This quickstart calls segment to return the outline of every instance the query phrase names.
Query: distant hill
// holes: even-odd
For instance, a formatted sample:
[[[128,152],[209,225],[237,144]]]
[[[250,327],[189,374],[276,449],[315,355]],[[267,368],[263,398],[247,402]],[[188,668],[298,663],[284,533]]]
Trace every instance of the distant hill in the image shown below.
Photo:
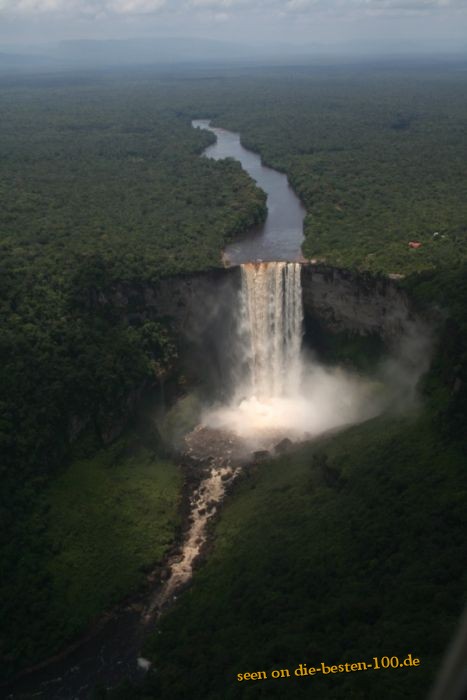
[[[101,40],[81,39],[31,45],[0,45],[0,73],[32,73],[36,72],[145,66],[177,66],[232,63],[289,64],[307,64],[311,61],[325,61],[328,65],[342,60],[343,56],[352,61],[373,60],[413,60],[418,57],[422,62],[444,59],[451,60],[457,56],[465,58],[467,46],[454,44],[449,47],[439,45],[437,52],[423,43],[402,43],[398,44],[372,41],[331,43],[319,42],[289,44],[278,42],[266,44],[245,44],[229,41],[188,37],[157,37],[144,38]]]
[[[129,66],[144,65],[171,65],[178,64],[248,60],[271,55],[271,49],[205,39],[189,38],[157,38],[153,39],[102,40],[68,40],[53,44],[45,44],[41,46],[27,47],[22,51],[20,47],[0,47],[0,70],[12,69],[77,68]]]

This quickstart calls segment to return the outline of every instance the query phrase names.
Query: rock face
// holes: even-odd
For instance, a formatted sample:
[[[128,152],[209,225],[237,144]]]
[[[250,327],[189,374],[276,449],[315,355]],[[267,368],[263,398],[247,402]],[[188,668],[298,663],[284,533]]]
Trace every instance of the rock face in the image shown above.
[[[216,268],[197,273],[183,274],[166,277],[151,283],[116,283],[105,290],[89,294],[86,304],[90,309],[98,309],[133,324],[148,320],[161,321],[169,326],[180,341],[183,369],[189,378],[200,377],[208,384],[219,387],[224,386],[227,394],[229,389],[228,367],[232,364],[229,357],[233,351],[232,339],[235,332],[236,316],[235,312],[239,302],[240,268]]]
[[[107,309],[129,322],[141,320],[167,318],[173,321],[178,329],[186,335],[203,329],[218,315],[220,300],[232,300],[232,295],[238,287],[240,280],[239,268],[216,268],[197,273],[181,274],[163,278],[151,283],[118,282],[104,290],[89,290],[85,305],[91,309]],[[225,307],[221,310],[225,316]]]
[[[240,266],[226,268],[217,268],[190,274],[182,274],[164,278],[152,283],[118,283],[103,291],[89,296],[87,304],[91,307],[105,309],[130,323],[146,320],[162,320],[170,325],[182,344],[182,364],[189,380],[201,380],[215,388],[216,393],[228,396],[232,385],[238,378],[230,375],[231,369],[237,364],[233,360],[236,350],[236,333],[240,300],[241,275]],[[389,278],[307,263],[303,263],[301,273],[305,326],[317,324],[328,333],[346,333],[379,336],[388,346],[403,335],[412,316],[409,300],[396,281]]]
[[[290,450],[293,446],[293,442],[288,438],[285,438],[279,442],[274,448],[274,452],[277,454],[283,454]]]
[[[170,320],[178,332],[194,342],[208,341],[213,332],[224,334],[232,331],[240,286],[240,267],[230,267],[164,278],[151,284],[136,284],[120,283],[89,300],[90,306],[109,307],[130,322],[136,320],[165,318]],[[349,331],[363,335],[377,334],[388,340],[398,336],[412,316],[408,297],[400,288],[394,279],[309,263],[303,263],[301,278],[304,313],[318,320],[331,332]]]
[[[365,335],[376,334],[388,343],[400,336],[412,316],[408,296],[398,287],[396,282],[388,278],[318,265],[304,264],[302,268],[302,285],[304,312],[305,317],[312,317],[318,321],[329,331],[335,333],[344,331]]]
[[[232,360],[236,352],[236,338],[241,281],[241,269],[234,266],[163,278],[151,283],[118,282],[104,290],[88,290],[84,302],[90,310],[95,309],[131,323],[136,323],[146,320],[160,320],[169,325],[180,340],[182,370],[190,383],[198,383],[201,379],[205,385],[213,388],[218,399],[228,397],[238,377],[230,375],[233,367],[239,364]],[[409,300],[394,280],[304,262],[301,272],[301,279],[305,324],[316,324],[329,333],[347,332],[362,335],[378,335],[388,346],[402,336],[411,316]],[[100,431],[104,442],[110,442],[124,430],[126,420],[135,409],[145,387],[135,387],[121,416],[100,416]],[[82,417],[74,417],[70,424],[70,440],[74,441],[82,431],[87,421]]]

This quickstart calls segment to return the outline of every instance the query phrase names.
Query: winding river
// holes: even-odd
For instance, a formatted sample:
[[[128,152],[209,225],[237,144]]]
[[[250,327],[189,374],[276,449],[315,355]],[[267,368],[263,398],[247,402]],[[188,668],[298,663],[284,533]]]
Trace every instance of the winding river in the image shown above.
[[[301,246],[303,241],[303,223],[306,212],[301,202],[290,186],[286,176],[263,164],[259,155],[243,147],[240,140],[240,135],[221,128],[212,127],[209,120],[193,120],[192,125],[196,128],[206,129],[215,134],[217,141],[205,149],[203,156],[217,160],[229,157],[238,160],[244,169],[267,195],[268,215],[263,225],[253,230],[239,240],[231,243],[224,249],[224,259],[230,264],[235,265],[248,262],[260,261],[278,261],[297,262],[302,260]]]
[[[206,541],[206,525],[216,512],[225,495],[225,490],[238,474],[238,467],[227,457],[206,463],[201,467],[190,492],[186,494],[187,514],[184,535],[166,562],[162,572],[156,571],[148,580],[150,591],[127,602],[101,619],[100,623],[76,644],[50,662],[18,680],[5,696],[11,700],[34,698],[45,700],[86,700],[91,697],[96,686],[113,687],[126,678],[136,680],[147,671],[150,663],[141,657],[141,649],[146,636],[153,631],[160,615],[192,577],[192,566]],[[262,164],[260,157],[242,146],[239,135],[219,128],[210,127],[210,120],[195,120],[192,127],[207,129],[216,134],[217,142],[206,149],[202,156],[217,159],[229,157],[239,160],[243,167],[267,194],[268,215],[263,225],[251,231],[240,240],[229,244],[224,251],[224,261],[235,265],[252,261],[300,261],[305,211],[300,201],[291,189],[286,176]]]

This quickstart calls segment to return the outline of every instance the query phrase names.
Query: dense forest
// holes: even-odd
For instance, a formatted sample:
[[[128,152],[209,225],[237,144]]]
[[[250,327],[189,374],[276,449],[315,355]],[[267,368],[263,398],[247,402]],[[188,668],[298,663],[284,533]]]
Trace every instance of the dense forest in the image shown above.
[[[444,649],[456,626],[466,587],[465,449],[439,440],[430,423],[385,420],[351,430],[333,441],[320,442],[286,458],[269,463],[243,480],[226,510],[216,531],[215,548],[184,599],[164,620],[144,652],[153,660],[156,670],[140,695],[124,689],[115,698],[187,698],[210,700],[217,698],[300,698],[304,697],[369,699],[425,698]],[[293,678],[293,670],[301,663],[313,666],[371,661],[375,655],[405,658],[409,652],[422,661],[420,669],[373,671],[329,677]],[[238,683],[236,674],[265,670],[269,679]],[[292,678],[273,680],[272,669],[290,668]]]
[[[421,389],[423,409],[415,416],[381,418],[252,469],[239,482],[213,532],[214,543],[208,560],[145,650],[157,669],[142,688],[122,687],[112,698],[300,698],[315,689],[322,698],[424,698],[465,601],[467,490],[463,433],[467,411],[467,343],[465,243],[467,234],[466,175],[467,154],[465,73],[459,66],[431,69],[382,67],[259,69],[212,75],[201,70],[185,76],[139,74],[38,78],[0,84],[3,129],[0,135],[1,361],[2,558],[0,654],[5,678],[57,651],[107,608],[141,583],[148,568],[166,552],[179,526],[180,473],[154,429],[136,413],[142,396],[167,379],[183,387],[179,339],[166,319],[129,321],[107,306],[101,308],[90,302],[122,282],[136,285],[220,265],[223,243],[263,220],[266,199],[234,160],[213,162],[199,156],[213,136],[190,127],[191,118],[204,117],[241,133],[243,144],[258,151],[265,162],[285,172],[307,208],[304,255],[343,266],[406,276],[400,281],[422,313],[436,307],[439,321],[434,361]],[[336,663],[410,652],[422,659],[421,669],[308,680],[237,684],[236,673],[317,662]],[[408,248],[413,239],[423,244],[419,249]]]
[[[86,467],[77,468],[74,486],[75,515],[62,507],[55,513],[56,495],[48,493],[50,478],[61,475],[70,459],[92,458],[96,451],[118,437],[142,395],[165,379],[179,380],[178,341],[166,320],[147,320],[135,314],[131,321],[91,302],[120,282],[146,284],[165,275],[221,266],[221,248],[228,239],[262,220],[265,214],[265,197],[234,160],[216,163],[198,156],[214,137],[191,127],[190,121],[159,103],[157,91],[82,84],[68,86],[3,90],[0,176],[1,318],[0,338],[2,518],[2,562],[5,573],[1,581],[2,657],[4,675],[53,653],[104,608],[124,594],[141,564],[140,555],[130,556],[127,574],[119,557],[111,556],[109,542],[100,545],[110,560],[96,559],[90,570],[105,582],[99,593],[96,579],[89,588],[79,563],[89,543],[74,521],[85,522],[86,512],[95,514],[90,530],[105,516],[89,509]],[[128,506],[138,541],[146,552],[146,505],[139,499],[139,471],[134,469],[135,493]],[[157,447],[135,444],[132,456],[142,468],[153,460],[158,466],[152,491],[157,501],[160,460]],[[75,589],[85,597],[82,604],[74,600],[75,615],[66,614]],[[165,511],[154,520],[150,531],[167,528]],[[120,494],[109,489],[109,518]],[[172,511],[178,494],[172,477],[170,494]],[[63,565],[65,560],[77,570],[74,582]],[[171,536],[161,536],[167,548],[175,531],[172,525]],[[96,458],[98,463],[116,461],[104,455]],[[128,458],[116,459],[124,470]]]
[[[409,67],[402,72],[384,66],[378,71],[364,69],[298,71],[285,80],[281,74],[266,76],[259,87],[257,79],[229,81],[225,87],[217,86],[222,98],[206,102],[215,122],[240,133],[245,146],[260,153],[265,163],[285,172],[306,208],[304,255],[334,264],[379,272],[402,274],[465,260],[467,208],[464,191],[467,174],[467,137],[464,118],[467,107],[465,72],[457,65],[450,72],[432,68],[415,71]],[[419,249],[408,248],[410,240],[423,243]],[[252,106],[245,111],[243,101]]]

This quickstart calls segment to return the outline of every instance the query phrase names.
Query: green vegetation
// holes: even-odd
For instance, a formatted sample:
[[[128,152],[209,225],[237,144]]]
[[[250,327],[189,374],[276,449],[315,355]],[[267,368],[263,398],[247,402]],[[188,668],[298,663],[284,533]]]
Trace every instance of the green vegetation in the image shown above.
[[[172,463],[159,457],[133,439],[127,438],[98,453],[92,458],[75,461],[39,495],[30,492],[23,494],[31,509],[27,517],[18,523],[16,537],[1,555],[5,566],[1,582],[2,650],[8,671],[55,654],[103,612],[140,587],[144,576],[162,557],[172,543],[179,523],[178,504],[181,482],[180,470]]]
[[[168,377],[177,382],[181,372],[177,344],[169,318],[149,318],[143,312],[126,315],[98,302],[121,284],[150,284],[165,275],[221,265],[221,248],[229,238],[265,217],[264,196],[235,161],[214,162],[199,156],[213,136],[191,128],[190,120],[170,109],[153,86],[91,80],[66,83],[57,79],[34,86],[14,87],[1,84],[2,118],[0,173],[0,317],[0,434],[2,493],[0,505],[2,577],[1,654],[5,673],[49,655],[87,624],[90,618],[133,585],[142,560],[158,560],[169,533],[164,525],[160,544],[141,551],[131,520],[123,519],[116,535],[135,550],[127,571],[103,588],[95,567],[98,556],[107,554],[111,566],[113,543],[107,536],[86,556],[82,543],[68,539],[63,548],[63,559],[55,557],[56,542],[46,543],[45,534],[55,530],[51,520],[45,519],[43,489],[63,474],[77,438],[85,442],[88,455],[115,439],[130,422],[141,398]],[[82,587],[82,601],[73,601],[73,613],[66,614],[72,595],[66,563],[78,555],[83,577],[76,579],[77,591]],[[85,539],[87,530],[84,519],[75,525]],[[57,500],[67,501],[67,490],[55,491]],[[144,508],[134,516],[146,521]],[[115,510],[105,516],[115,522]],[[135,470],[135,490],[140,477]],[[159,484],[155,470],[155,491]]]
[[[164,698],[202,700],[245,698],[302,698],[374,700],[424,700],[466,602],[467,579],[464,564],[467,553],[467,486],[465,426],[467,411],[467,329],[465,299],[466,269],[460,266],[449,271],[429,272],[408,278],[406,285],[413,298],[426,310],[436,297],[451,313],[440,328],[434,361],[421,386],[422,409],[409,414],[382,417],[310,444],[276,460],[264,463],[240,479],[213,532],[214,540],[208,561],[196,575],[191,588],[161,622],[160,631],[149,640],[145,652],[154,662],[155,669],[141,689],[124,686],[108,696],[116,700]],[[371,661],[373,656],[405,656],[410,652],[422,660],[418,668],[294,679],[293,672],[300,662],[310,665]],[[292,669],[292,678],[238,683],[236,674],[280,668]],[[358,360],[365,358],[358,343],[351,347],[346,338],[329,349],[336,355],[343,349]]]
[[[464,562],[466,554],[467,512],[465,421],[467,413],[467,350],[465,242],[467,219],[463,187],[467,146],[462,121],[465,108],[465,73],[433,73],[350,76],[341,70],[327,76],[304,72],[287,81],[279,74],[230,81],[227,87],[215,86],[221,97],[214,105],[205,85],[197,101],[205,100],[205,113],[223,126],[240,131],[244,144],[260,152],[266,162],[285,171],[307,207],[305,254],[324,258],[332,264],[407,275],[403,285],[424,313],[436,309],[440,323],[432,368],[423,385],[423,410],[419,416],[379,419],[277,461],[264,464],[238,487],[214,532],[214,544],[208,560],[191,587],[146,647],[156,669],[141,690],[122,688],[115,698],[273,698],[308,697],[314,690],[320,699],[425,698],[466,600]],[[236,673],[325,662],[332,663],[370,659],[375,655],[405,655],[409,651],[423,659],[420,669],[237,684]],[[372,360],[357,341],[337,339],[321,351],[340,359],[350,355],[363,366]],[[420,250],[408,250],[409,239],[423,242]],[[397,115],[414,111],[417,119],[403,120]]]
[[[83,619],[91,619],[110,604],[116,602],[140,584],[140,573],[161,560],[169,545],[173,543],[175,529],[178,524],[177,504],[181,483],[181,476],[177,467],[171,462],[157,458],[144,448],[129,456],[117,455],[123,446],[118,442],[112,448],[98,453],[94,458],[73,463],[52,485],[45,498],[50,505],[47,537],[54,555],[49,565],[54,594],[52,604],[57,619],[62,619],[77,632],[82,627]]]
[[[262,466],[259,471],[243,481],[222,517],[210,558],[177,608],[167,616],[147,649],[157,670],[142,696],[213,700],[219,698],[304,698],[313,693],[322,700],[344,698],[374,699],[425,698],[429,683],[457,621],[465,595],[467,477],[458,445],[442,445],[429,423],[379,420]],[[404,657],[409,651],[422,660],[420,669],[348,674],[323,678],[272,680],[238,684],[235,677],[240,672],[297,667],[300,662],[312,665],[353,662],[383,655]]]
[[[467,488],[465,418],[467,414],[467,363],[466,268],[460,266],[409,277],[405,286],[425,311],[437,298],[441,307],[451,311],[440,328],[434,360],[421,388],[422,408],[413,414],[378,418],[341,434],[312,443],[284,457],[263,464],[240,480],[214,531],[214,542],[208,561],[197,574],[191,588],[161,623],[160,632],[149,640],[145,653],[153,659],[155,670],[142,689],[124,687],[109,696],[119,700],[159,698],[213,700],[217,698],[305,698],[314,693],[321,699],[424,700],[467,600],[464,562],[467,555]],[[408,651],[422,660],[418,669],[379,671],[237,683],[237,673],[286,668],[294,669],[301,663],[312,665],[365,661],[382,655],[405,657]],[[362,348],[344,341],[345,351],[359,360]],[[330,349],[338,355],[340,343]]]
[[[220,266],[223,243],[265,217],[264,196],[234,160],[217,163],[199,157],[213,136],[191,128],[190,120],[169,108],[152,86],[93,81],[45,84],[34,87],[3,87],[0,180],[1,211],[0,216],[0,358],[0,434],[2,490],[0,509],[3,536],[0,548],[2,571],[1,656],[5,674],[54,653],[64,643],[83,630],[89,621],[143,580],[141,568],[159,559],[174,536],[174,512],[178,482],[167,480],[170,467],[157,460],[152,466],[137,465],[104,470],[98,457],[85,465],[66,466],[77,437],[85,442],[88,455],[112,441],[128,425],[141,397],[169,376],[176,382],[181,373],[178,346],[169,318],[150,319],[142,312],[124,315],[99,304],[98,300],[122,283],[149,284],[166,275]],[[167,488],[168,508],[161,499]],[[68,509],[70,498],[79,510]],[[95,534],[89,549],[90,527]],[[127,494],[121,492],[125,475]],[[106,500],[95,500],[105,492]]]
[[[244,145],[260,153],[266,163],[285,172],[307,209],[304,251],[305,257],[323,259],[331,264],[368,270],[404,274],[466,259],[467,209],[464,186],[467,176],[467,136],[464,126],[464,115],[467,108],[466,73],[456,68],[391,70],[383,66],[378,70],[323,69],[297,72],[286,81],[277,75],[267,77],[259,87],[255,80],[229,85],[229,94],[213,114],[219,123],[240,132]],[[243,101],[252,104],[247,112],[236,100],[239,92],[244,92]],[[408,243],[415,240],[423,243],[419,250],[409,249]]]
[[[307,208],[305,254],[347,267],[407,275],[402,284],[425,312],[438,306],[440,343],[424,387],[424,408],[419,416],[379,419],[262,466],[239,484],[216,528],[212,556],[147,647],[157,670],[142,690],[121,690],[120,697],[213,699],[308,697],[314,688],[321,698],[390,699],[423,698],[465,600],[467,490],[463,436],[467,411],[466,233],[466,71],[455,68],[274,69],[227,75],[83,77],[1,82],[0,237],[0,408],[2,568],[1,657],[5,675],[52,654],[81,632],[98,614],[141,585],[148,568],[162,557],[177,529],[178,470],[161,456],[161,446],[111,444],[130,421],[141,396],[169,377],[176,384],[181,377],[179,342],[169,319],[122,312],[98,301],[119,291],[119,284],[150,285],[162,276],[219,266],[222,245],[264,217],[264,197],[235,162],[199,158],[213,135],[190,128],[191,118],[206,117],[241,133],[244,144],[260,152],[266,162],[286,172]],[[423,660],[419,669],[237,685],[236,673],[309,663],[353,661],[411,652]],[[354,357],[363,368],[381,351],[347,338],[320,348],[330,358]],[[188,397],[167,419],[166,428],[173,431],[175,418],[190,423],[196,401]],[[424,243],[418,251],[407,248],[413,239]]]
[[[220,249],[229,238],[259,221],[264,214],[264,197],[233,159],[217,162],[199,158],[200,152],[215,139],[211,133],[191,128],[190,119],[176,114],[160,96],[159,85],[101,85],[91,80],[88,85],[32,90],[3,90],[3,127],[1,137],[0,191],[3,203],[0,221],[3,256],[14,256],[15,270],[25,273],[38,269],[59,282],[72,273],[89,272],[90,263],[97,275],[105,266],[106,282],[118,279],[154,279],[162,275],[220,265]]]
[[[82,88],[4,91],[4,127],[1,135],[0,192],[2,200],[0,227],[2,314],[4,325],[0,338],[3,407],[0,438],[4,455],[10,463],[37,471],[59,461],[65,452],[70,420],[93,422],[101,432],[98,415],[123,406],[131,388],[153,379],[175,363],[176,348],[166,324],[147,324],[136,318],[131,321],[97,310],[95,300],[119,281],[139,283],[154,280],[163,275],[220,265],[220,251],[227,238],[258,221],[264,214],[264,197],[235,161],[216,162],[198,157],[213,135],[191,128],[189,121],[159,105],[156,90],[93,86]]]

